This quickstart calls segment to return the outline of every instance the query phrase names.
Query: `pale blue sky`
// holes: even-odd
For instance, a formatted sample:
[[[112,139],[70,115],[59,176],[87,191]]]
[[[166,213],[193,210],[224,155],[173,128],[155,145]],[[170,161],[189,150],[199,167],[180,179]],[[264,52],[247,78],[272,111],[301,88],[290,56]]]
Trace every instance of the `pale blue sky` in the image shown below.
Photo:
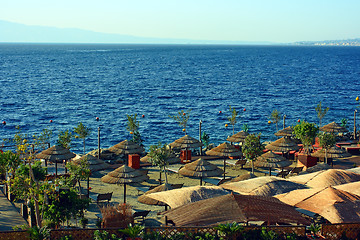
[[[360,0],[219,0],[91,0],[63,0],[59,1],[45,0],[0,0],[0,19],[24,24],[59,27],[64,28],[78,28],[100,32],[162,38],[180,38],[200,40],[266,41],[279,42],[288,42],[308,40],[323,40],[360,38]]]

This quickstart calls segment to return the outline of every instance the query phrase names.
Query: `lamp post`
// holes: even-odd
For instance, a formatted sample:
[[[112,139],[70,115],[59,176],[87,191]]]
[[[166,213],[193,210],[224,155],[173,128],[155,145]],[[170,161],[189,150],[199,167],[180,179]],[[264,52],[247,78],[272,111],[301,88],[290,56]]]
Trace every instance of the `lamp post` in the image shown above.
[[[283,118],[283,129],[285,129],[285,123],[286,115],[284,113]]]
[[[355,141],[356,139],[356,115],[357,111],[355,108],[354,113],[354,128],[353,137]]]
[[[201,126],[202,124],[202,120],[200,120],[199,123],[199,141],[202,142],[201,136],[202,136]],[[202,156],[202,148],[200,145],[200,156]]]

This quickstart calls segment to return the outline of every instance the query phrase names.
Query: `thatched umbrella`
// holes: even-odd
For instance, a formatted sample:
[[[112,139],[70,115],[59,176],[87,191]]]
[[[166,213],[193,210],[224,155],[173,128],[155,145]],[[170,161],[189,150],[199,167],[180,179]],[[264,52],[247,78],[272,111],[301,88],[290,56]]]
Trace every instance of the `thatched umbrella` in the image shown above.
[[[217,186],[194,186],[192,187],[184,187],[179,189],[175,189],[171,190],[148,194],[148,197],[165,203],[172,208],[174,208],[190,203],[222,195],[226,195],[230,192],[222,188]]]
[[[271,150],[276,152],[280,152],[285,153],[292,150],[299,150],[300,147],[294,142],[290,139],[286,137],[283,137],[265,146],[266,149]]]
[[[275,136],[289,137],[293,136],[293,129],[290,125],[289,127],[285,127],[287,128],[282,129],[275,133]]]
[[[122,154],[126,155],[131,154],[142,154],[145,150],[143,147],[131,141],[125,140],[109,148],[108,150],[116,154]]]
[[[338,158],[342,158],[349,157],[352,155],[343,149],[336,146],[334,146],[328,149],[322,149],[318,150],[312,154],[310,155],[314,157],[331,158],[329,159]]]
[[[237,193],[249,195],[269,196],[273,196],[279,194],[284,193],[298,189],[304,189],[309,187],[302,184],[289,181],[285,179],[276,177],[266,176],[262,176],[264,177],[259,177],[246,180],[239,182],[233,182],[222,184],[221,187],[233,191]]]
[[[354,173],[346,170],[336,169],[328,169],[330,170],[325,170],[317,172],[300,175],[288,178],[288,180],[299,183],[304,184],[312,188],[316,188],[332,186],[353,182],[360,181],[360,174]]]
[[[360,222],[360,196],[338,189],[331,187],[327,187],[325,188],[317,188],[309,189],[297,190],[276,196],[274,196],[283,202],[296,207],[310,211],[316,213],[320,215],[332,223],[355,222]]]
[[[304,218],[291,206],[283,203],[277,199],[272,197],[256,196],[232,194],[228,194],[226,195],[203,200],[185,205],[162,213],[174,222],[177,227],[194,226],[213,226],[226,223],[239,222],[247,223],[250,221],[264,221],[269,224],[280,223],[286,223],[309,224],[309,222]]]
[[[269,176],[271,176],[271,169],[274,168],[281,168],[286,167],[291,165],[292,163],[285,158],[279,155],[272,152],[273,151],[269,151],[265,153],[258,157],[254,164],[257,167],[264,167],[269,168]]]
[[[75,164],[79,164],[81,160],[86,160],[88,164],[88,168],[89,168],[91,172],[95,172],[97,171],[104,170],[110,167],[110,164],[106,163],[102,160],[92,155],[88,154],[86,154],[80,158],[73,161]]]
[[[236,177],[232,179],[225,183],[223,184],[234,182],[238,182],[254,178],[256,178],[256,177],[253,173],[249,172],[250,173],[246,173]],[[220,186],[222,186],[221,184]]]
[[[110,166],[110,164],[106,163],[102,160],[92,155],[88,154],[87,154],[83,156],[82,157],[72,161],[76,164],[80,164],[81,160],[85,160],[88,164],[88,168],[89,168],[91,173],[109,168]],[[89,182],[89,178],[88,176],[87,182],[88,196],[89,194],[90,189]]]
[[[210,150],[206,151],[207,156],[208,155],[217,156],[222,156],[226,157],[233,156],[242,156],[242,152],[238,149],[236,148],[232,145],[226,142],[225,142]],[[226,168],[226,159],[224,159],[224,178],[225,180]]]
[[[193,177],[199,177],[200,179],[200,187],[202,184],[202,178],[205,177],[211,177],[218,176],[223,174],[223,170],[219,168],[215,165],[210,163],[207,161],[200,158],[200,159],[197,160],[191,163],[185,164],[186,165],[179,170],[179,174],[186,176]]]
[[[355,181],[357,182],[353,182],[339,185],[333,186],[336,190],[337,189],[342,190],[350,193],[353,194],[360,196],[360,181]]]
[[[139,183],[149,179],[150,178],[146,175],[145,175],[140,171],[127,166],[128,165],[124,165],[120,167],[109,173],[101,178],[101,181],[106,183],[117,184],[123,184],[124,186],[124,204],[126,201],[126,185],[132,183]]]
[[[202,147],[203,145],[203,143],[196,139],[188,135],[186,135],[176,140],[172,143],[168,144],[173,148],[177,148],[184,149],[186,150],[186,159],[188,158],[187,154],[187,149],[191,148],[195,148]]]
[[[245,139],[249,134],[250,133],[243,131],[241,131],[227,138],[227,141],[232,142],[242,142],[242,144],[245,140]]]
[[[38,159],[43,159],[45,160],[45,164],[47,165],[47,161],[55,162],[55,176],[57,176],[57,163],[59,162],[63,162],[65,159],[65,162],[70,159],[74,158],[76,155],[75,153],[71,152],[67,149],[61,146],[60,146],[55,145],[41,152],[35,156]]]
[[[330,123],[326,125],[325,125],[319,129],[321,131],[335,133],[342,133],[347,132],[349,131],[345,128],[334,122],[332,122]]]

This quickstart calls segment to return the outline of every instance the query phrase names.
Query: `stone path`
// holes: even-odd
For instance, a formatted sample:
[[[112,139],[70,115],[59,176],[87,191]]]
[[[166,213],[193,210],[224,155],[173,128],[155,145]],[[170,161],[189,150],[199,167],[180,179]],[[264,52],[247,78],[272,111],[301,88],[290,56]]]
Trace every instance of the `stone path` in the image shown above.
[[[0,231],[12,231],[14,226],[18,226],[28,224],[25,220],[20,214],[17,209],[4,195],[3,191],[1,189],[0,191]]]

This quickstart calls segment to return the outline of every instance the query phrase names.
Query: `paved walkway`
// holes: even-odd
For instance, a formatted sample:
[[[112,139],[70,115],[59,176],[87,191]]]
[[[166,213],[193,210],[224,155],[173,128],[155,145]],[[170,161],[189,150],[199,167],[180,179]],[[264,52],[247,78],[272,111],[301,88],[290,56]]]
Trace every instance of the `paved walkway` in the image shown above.
[[[7,199],[4,195],[4,194],[1,188],[0,193],[0,231],[12,231],[14,226],[18,226],[23,225],[28,223],[25,220],[20,214],[15,206],[9,201]]]

